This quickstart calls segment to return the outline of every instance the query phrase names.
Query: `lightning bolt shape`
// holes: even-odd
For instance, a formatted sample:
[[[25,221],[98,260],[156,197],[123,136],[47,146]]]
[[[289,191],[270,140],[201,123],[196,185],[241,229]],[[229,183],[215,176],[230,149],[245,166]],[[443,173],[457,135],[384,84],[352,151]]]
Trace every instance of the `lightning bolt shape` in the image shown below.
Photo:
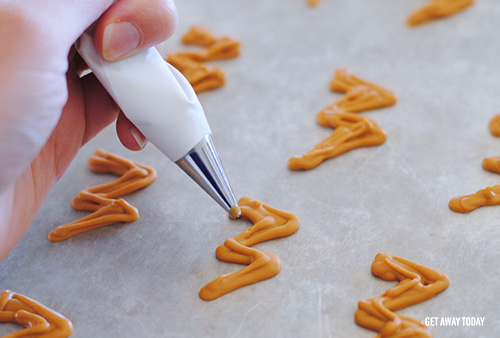
[[[359,301],[357,310],[354,317],[357,324],[365,328],[378,332],[377,338],[394,338],[411,337],[428,338],[433,337],[433,331],[419,320],[396,314],[395,311],[424,302],[445,290],[449,285],[449,279],[444,273],[413,262],[403,258],[385,253],[377,253],[371,268],[372,274],[386,281],[398,281],[397,285],[389,289],[381,296]]]

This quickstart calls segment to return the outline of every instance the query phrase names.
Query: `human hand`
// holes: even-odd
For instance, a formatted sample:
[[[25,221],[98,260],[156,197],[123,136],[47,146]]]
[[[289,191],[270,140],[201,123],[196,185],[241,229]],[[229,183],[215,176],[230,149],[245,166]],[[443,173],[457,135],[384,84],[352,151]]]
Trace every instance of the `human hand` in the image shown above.
[[[177,22],[176,8],[172,0],[71,0],[67,1],[55,0],[38,1],[34,0],[3,0],[0,4],[0,105],[0,262],[9,253],[30,225],[52,186],[62,175],[80,147],[113,121],[117,119],[117,133],[123,144],[131,150],[140,150],[146,143],[146,139],[124,116],[93,74],[80,78],[79,74],[87,67],[72,46],[88,26],[98,19],[94,35],[96,47],[106,60],[113,61],[130,55],[164,41],[173,33]]]

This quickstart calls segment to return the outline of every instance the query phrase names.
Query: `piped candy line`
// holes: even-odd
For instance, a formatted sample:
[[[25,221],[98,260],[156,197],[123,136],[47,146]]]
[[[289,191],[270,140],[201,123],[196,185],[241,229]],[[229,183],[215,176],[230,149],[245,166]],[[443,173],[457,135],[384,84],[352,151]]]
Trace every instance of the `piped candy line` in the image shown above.
[[[204,48],[200,50],[196,51],[178,52],[177,54],[188,58],[194,61],[202,62],[211,61],[217,60],[228,59],[236,57],[240,54],[239,47],[239,42],[232,39],[228,37],[223,37],[216,40],[211,44]]]
[[[200,298],[207,301],[216,299],[228,293],[247,285],[259,282],[277,275],[281,269],[281,260],[279,256],[271,252],[250,248],[255,244],[274,239],[288,236],[296,232],[301,224],[296,215],[276,209],[249,197],[242,197],[238,203],[241,209],[241,217],[250,220],[254,225],[240,234],[225,241],[223,245],[219,246],[216,251],[216,257],[223,261],[248,265],[240,271],[220,276],[203,287],[199,293]]]
[[[81,233],[116,223],[121,222],[132,222],[138,219],[139,215],[137,209],[129,204],[124,199],[115,199],[150,185],[156,178],[156,172],[154,169],[113,154],[98,149],[89,160],[89,167],[91,171],[98,173],[109,173],[122,176],[112,182],[84,189],[77,194],[72,200],[72,207],[77,210],[88,211],[93,211],[93,213],[80,219],[57,227],[49,233],[48,238],[51,242],[56,242],[64,240]]]
[[[5,289],[0,295],[0,322],[10,322],[18,324],[25,327],[23,330],[3,336],[3,338],[64,338],[68,337],[72,334],[73,328],[71,321],[62,315],[51,309],[37,302],[32,299],[17,293]]]
[[[184,55],[172,53],[168,55],[167,61],[184,75],[193,87],[196,93],[199,93],[204,91],[218,88],[224,85],[225,81],[225,76],[223,70],[220,68],[211,66],[205,63],[195,61]]]
[[[445,290],[449,285],[449,279],[444,273],[407,260],[403,258],[385,253],[378,253],[372,265],[371,270],[374,275],[386,281],[400,281],[397,285],[390,289],[380,296],[358,302],[358,309],[355,313],[355,322],[362,327],[378,332],[378,337],[433,337],[432,330],[421,322],[415,319],[399,315],[393,312],[425,301]]]
[[[327,159],[333,158],[351,150],[362,147],[374,146],[379,145],[385,142],[386,138],[385,132],[381,129],[375,121],[351,114],[339,113],[331,114],[321,112],[318,121],[320,125],[331,127],[336,129],[330,136],[326,138],[305,154],[299,157],[293,157],[289,159],[288,166],[290,170],[309,169],[313,169]]]
[[[394,93],[391,91],[381,86],[364,80],[351,73],[345,68],[342,68],[337,70],[333,78],[330,82],[330,89],[335,92],[346,93],[345,97],[337,101],[331,106],[325,109],[330,109],[333,107],[337,107],[341,109],[345,112],[354,113],[362,112],[375,109],[383,108],[394,105],[397,101]]]
[[[182,43],[186,45],[192,45],[196,46],[207,47],[215,43],[217,39],[210,31],[203,26],[199,25],[193,25],[181,38]]]
[[[361,79],[351,74],[345,69],[338,69],[330,83],[330,90],[337,92],[345,93],[344,97],[319,112],[316,117],[317,121],[321,126],[334,128],[335,130],[331,135],[319,143],[311,150],[301,156],[296,156],[289,159],[288,166],[290,170],[308,170],[316,167],[324,161],[333,158],[353,149],[383,144],[386,140],[386,134],[375,121],[355,114],[360,112],[387,107],[396,104],[396,98],[393,92],[380,86]]]
[[[493,136],[500,137],[500,114],[496,114],[490,121],[489,124],[489,128],[490,132]]]
[[[500,185],[496,185],[491,187],[487,187],[479,190],[475,193],[453,197],[449,202],[448,206],[452,211],[460,213],[466,213],[483,206],[491,206],[500,205]],[[490,157],[483,159],[482,165],[483,169],[495,173],[500,173],[500,157]]]
[[[225,75],[221,68],[211,66],[205,63],[209,61],[227,59],[237,57],[240,53],[240,43],[232,38],[226,37],[217,38],[209,31],[204,27],[200,25],[193,25],[190,29],[182,38],[182,42],[187,45],[199,46],[203,48],[195,51],[177,52],[168,54],[166,60],[168,62],[183,74],[193,87],[196,93],[218,88],[224,85],[225,81]]]
[[[450,200],[449,204],[449,208],[453,211],[461,213],[466,213],[474,210],[480,207],[485,206],[491,206],[500,205],[500,185],[496,185],[492,187],[488,187],[479,190],[473,194],[464,195],[455,197]]]
[[[500,156],[494,156],[496,157],[492,157],[484,158],[482,164],[483,169],[495,173],[500,173]]]
[[[415,11],[408,17],[407,22],[408,25],[413,26],[419,25],[425,23],[429,21],[446,17],[453,15],[465,9],[474,3],[474,0],[432,0],[428,5],[422,8]]]

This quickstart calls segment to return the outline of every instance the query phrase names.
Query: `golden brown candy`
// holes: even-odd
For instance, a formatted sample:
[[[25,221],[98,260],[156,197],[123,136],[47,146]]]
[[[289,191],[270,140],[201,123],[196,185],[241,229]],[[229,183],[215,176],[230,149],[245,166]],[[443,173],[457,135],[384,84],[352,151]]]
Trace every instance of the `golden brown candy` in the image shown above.
[[[391,106],[395,104],[397,100],[393,92],[378,85],[361,79],[352,74],[347,69],[343,68],[336,71],[334,78],[330,82],[330,89],[335,92],[345,93],[346,95],[341,99],[335,102],[326,109],[333,109],[337,108],[341,109],[345,112],[356,113]]]
[[[500,173],[500,156],[496,156],[498,157],[491,157],[483,159],[482,165],[485,170],[496,173]]]
[[[3,336],[3,338],[64,338],[68,337],[72,334],[73,328],[71,321],[60,314],[27,297],[5,289],[0,295],[0,322],[10,322],[25,326],[23,330]]]
[[[151,168],[110,153],[98,149],[93,156],[89,159],[89,166],[91,171],[98,173],[110,173],[122,176],[115,181],[85,189],[81,191],[73,198],[72,203],[74,209],[86,211],[93,211],[93,213],[80,219],[57,227],[49,233],[48,238],[51,242],[56,242],[64,240],[80,233],[120,222],[132,222],[138,219],[138,212],[136,208],[132,206],[122,199],[115,199],[145,187],[151,184],[156,178],[156,171]]]
[[[203,48],[198,50],[169,53],[166,60],[168,62],[183,74],[193,87],[196,93],[200,93],[204,91],[219,88],[224,85],[225,81],[224,71],[221,68],[209,66],[204,62],[215,60],[234,58],[240,54],[240,43],[228,37],[217,38],[203,26],[195,25],[182,37],[183,44],[202,46]]]
[[[375,276],[387,281],[400,281],[397,285],[386,291],[383,295],[358,302],[358,309],[355,313],[355,320],[358,325],[380,333],[377,337],[433,337],[432,330],[420,321],[415,319],[397,314],[393,312],[426,301],[447,288],[449,284],[449,278],[443,273],[438,271],[410,261],[403,258],[385,253],[378,253],[370,269]]]
[[[182,43],[186,45],[194,45],[206,47],[212,44],[216,41],[216,37],[209,31],[204,27],[200,25],[193,25],[188,32],[183,35],[182,39]]]
[[[183,74],[193,87],[196,93],[199,93],[204,91],[218,88],[224,85],[225,81],[224,73],[220,67],[214,67],[204,63],[194,61],[189,57],[173,53],[169,54],[166,61],[168,62]]]
[[[327,111],[323,111],[318,114],[318,123],[323,126],[328,126],[336,129],[333,133],[315,146],[312,150],[299,157],[293,157],[289,159],[288,166],[290,170],[311,169],[317,166],[326,159],[329,159],[356,148],[379,145],[385,142],[386,136],[383,130],[379,127],[375,121],[358,115],[337,112],[333,113],[328,113]]]
[[[202,62],[225,59],[233,58],[240,55],[239,42],[232,39],[228,37],[222,37],[207,47],[197,51],[183,52],[179,52],[176,54],[187,57],[195,61]]]
[[[200,289],[199,296],[204,300],[213,300],[239,288],[273,277],[281,271],[281,259],[275,253],[251,248],[255,244],[274,239],[291,235],[297,231],[300,225],[298,217],[293,214],[276,209],[249,197],[243,197],[239,201],[241,212],[241,217],[249,219],[253,224],[249,229],[234,237],[226,240],[224,244],[218,247],[216,251],[217,258],[224,261],[248,265],[240,271],[220,276]]]
[[[411,26],[415,26],[436,19],[447,17],[465,9],[474,3],[474,0],[432,0],[428,5],[420,9],[413,12],[407,20],[407,24]]]
[[[469,212],[482,206],[489,206],[500,205],[500,185],[495,185],[495,186],[482,189],[473,194],[458,196],[451,199],[449,203],[449,208],[456,212],[464,213]]]
[[[334,132],[328,137],[319,143],[311,150],[303,155],[290,158],[288,162],[289,170],[305,170],[314,168],[324,161],[356,148],[379,145],[385,142],[386,138],[385,132],[373,120],[359,116],[354,113],[391,106],[396,103],[396,98],[393,92],[375,84],[363,80],[351,74],[345,69],[338,69],[330,83],[331,91],[346,93],[344,97],[319,112],[316,117],[318,124],[327,127],[335,128]]]
[[[494,186],[481,189],[472,194],[457,196],[451,199],[449,203],[449,208],[453,211],[461,213],[466,213],[476,209],[482,206],[491,206],[500,205],[500,185],[496,185]],[[485,170],[496,173],[500,173],[500,157],[491,157],[483,159],[482,165]]]
[[[497,136],[495,137],[500,137],[500,114],[497,114],[490,120],[489,125],[489,129],[492,135]]]

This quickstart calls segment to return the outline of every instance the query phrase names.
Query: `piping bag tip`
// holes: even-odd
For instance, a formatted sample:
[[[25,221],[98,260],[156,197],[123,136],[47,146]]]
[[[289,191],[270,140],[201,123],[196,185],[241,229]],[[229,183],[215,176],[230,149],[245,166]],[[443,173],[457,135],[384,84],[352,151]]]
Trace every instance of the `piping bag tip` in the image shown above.
[[[241,210],[238,205],[233,205],[230,210],[229,213],[229,218],[235,220],[233,219],[238,219],[241,215]]]
[[[184,171],[224,209],[228,213],[230,218],[237,218],[242,214],[235,198],[216,149],[210,134],[207,134],[190,152],[175,163]]]

